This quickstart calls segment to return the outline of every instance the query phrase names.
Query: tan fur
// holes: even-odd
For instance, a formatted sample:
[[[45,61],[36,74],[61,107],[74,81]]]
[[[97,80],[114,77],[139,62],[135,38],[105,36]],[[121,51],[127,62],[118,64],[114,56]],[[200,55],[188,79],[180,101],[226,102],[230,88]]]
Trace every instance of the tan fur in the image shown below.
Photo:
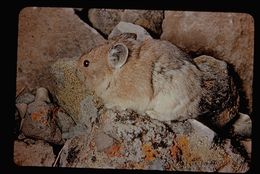
[[[79,76],[81,80],[85,82],[87,88],[96,92],[99,97],[103,99],[105,106],[109,108],[116,107],[122,110],[128,108],[133,109],[142,114],[146,113],[151,117],[162,121],[175,120],[180,120],[197,117],[198,111],[198,106],[201,94],[200,77],[200,72],[195,65],[192,64],[185,54],[169,42],[151,39],[141,42],[136,41],[134,38],[128,38],[123,36],[114,39],[103,45],[94,49],[87,54],[82,56],[79,60],[78,64]],[[123,43],[129,48],[129,55],[126,63],[119,69],[114,69],[108,66],[107,58],[109,49],[116,43]],[[83,62],[87,59],[90,63],[88,67],[84,67]]]

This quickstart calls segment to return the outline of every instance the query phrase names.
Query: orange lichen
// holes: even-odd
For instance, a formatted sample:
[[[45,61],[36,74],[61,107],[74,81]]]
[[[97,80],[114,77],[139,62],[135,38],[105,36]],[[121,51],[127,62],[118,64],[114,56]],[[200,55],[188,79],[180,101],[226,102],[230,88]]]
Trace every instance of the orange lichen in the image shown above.
[[[145,155],[145,159],[146,161],[150,161],[154,160],[157,153],[156,152],[152,147],[150,144],[144,144],[142,147],[142,149]]]
[[[190,147],[189,141],[186,136],[180,136],[177,138],[176,145],[172,146],[172,148],[170,149],[172,157],[175,159],[177,159],[178,155],[182,154],[182,158],[187,164],[191,164],[194,161],[199,160],[199,156],[198,158],[197,154],[192,153]]]
[[[49,124],[47,123],[49,122],[45,119],[44,118],[48,113],[48,111],[43,109],[40,110],[36,112],[33,112],[31,115],[31,117],[33,121],[37,121],[45,125]]]
[[[170,153],[173,159],[176,160],[177,160],[178,157],[181,153],[181,151],[177,145],[176,144],[174,145],[170,148]]]
[[[121,156],[121,152],[120,151],[122,147],[120,146],[122,145],[115,143],[117,144],[114,144],[105,151],[106,154],[110,157],[120,157]]]

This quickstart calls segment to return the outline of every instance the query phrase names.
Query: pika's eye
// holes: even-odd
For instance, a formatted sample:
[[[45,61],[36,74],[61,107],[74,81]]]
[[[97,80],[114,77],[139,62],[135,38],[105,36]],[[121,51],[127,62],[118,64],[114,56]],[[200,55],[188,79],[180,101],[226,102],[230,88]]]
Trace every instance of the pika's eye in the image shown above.
[[[88,67],[90,63],[89,60],[84,60],[83,65],[86,67]]]

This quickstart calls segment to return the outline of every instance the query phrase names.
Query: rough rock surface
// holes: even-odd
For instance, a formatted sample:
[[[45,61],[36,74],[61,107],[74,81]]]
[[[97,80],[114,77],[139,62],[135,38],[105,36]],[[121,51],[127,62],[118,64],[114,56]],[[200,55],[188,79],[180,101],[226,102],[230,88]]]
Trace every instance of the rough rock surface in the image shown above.
[[[243,13],[244,14],[236,13],[223,13],[201,12],[192,12],[170,11],[165,11],[165,16],[162,27],[163,31],[160,39],[168,40],[186,51],[186,52],[198,55],[202,55],[203,54],[212,56],[222,60],[224,60],[233,65],[235,70],[241,79],[243,90],[249,103],[248,107],[249,111],[252,111],[252,87],[253,71],[254,25],[253,19],[250,15]]]
[[[39,141],[30,141],[33,143],[27,143],[20,141],[15,141],[14,144],[14,162],[19,166],[40,166],[51,167],[54,162],[55,158],[52,147],[48,144],[41,140],[37,140]]]
[[[154,120],[147,116],[141,116],[130,110],[119,112],[115,110],[107,110],[102,113],[99,118],[99,123],[92,127],[91,134],[78,136],[74,137],[67,141],[62,149],[59,166],[66,167],[110,168],[119,169],[146,169],[180,171],[199,171],[210,172],[217,171],[227,165],[229,165],[233,172],[246,172],[249,168],[243,157],[237,153],[231,151],[232,147],[229,143],[227,150],[220,145],[213,142],[209,142],[205,136],[198,131],[198,127],[196,128],[191,125],[191,129],[185,134],[176,133],[175,129],[171,129],[169,125],[160,121]],[[183,125],[179,124],[176,128],[183,129]]]
[[[17,83],[16,90],[17,92],[24,88],[27,90],[31,90],[40,86],[43,86],[51,90],[53,84],[49,70],[49,66],[56,60],[60,58],[78,56],[85,52],[87,52],[96,45],[100,44],[104,41],[103,37],[98,34],[97,31],[88,26],[88,25],[79,19],[72,8],[48,8],[44,7],[40,8],[36,7],[28,7],[21,10],[19,17],[18,44],[17,71]]]
[[[88,13],[88,17],[93,27],[97,29],[106,35],[109,35],[113,29],[121,20],[121,16],[124,10],[120,9],[96,9],[92,8],[94,9],[89,9]]]
[[[138,36],[137,37],[136,39],[140,41],[144,41],[146,39],[152,39],[152,38],[148,32],[142,27],[141,26],[126,22],[119,22],[118,25],[117,24],[109,35],[108,38],[109,39],[119,35],[123,33],[134,33]]]
[[[202,82],[202,86],[204,90],[202,99],[200,105],[201,113],[214,125],[218,127],[222,127],[226,125],[230,121],[238,114],[239,105],[239,101],[238,92],[232,76],[230,76],[230,70],[226,62],[216,59],[210,56],[203,55],[198,57],[194,58],[194,61],[199,68],[203,73]]]
[[[43,88],[38,88],[36,94],[35,101],[29,104],[27,108],[27,111],[23,120],[23,122],[21,126],[21,130],[22,132],[25,136],[43,140],[45,140],[48,142],[56,144],[63,144],[64,142],[63,143],[61,132],[56,123],[55,118],[53,113],[55,112],[55,107],[56,106],[51,103],[47,103],[46,100],[49,101],[48,93],[47,89]]]
[[[236,136],[245,138],[249,138],[251,137],[252,127],[252,121],[249,116],[245,114],[239,113],[239,117],[238,118],[234,123],[232,126],[232,130],[231,130],[234,136]]]
[[[160,35],[162,31],[161,26],[163,19],[163,11],[149,10],[136,10],[108,9],[94,9],[94,8],[89,10],[88,15],[89,19],[93,26],[106,35],[109,35],[113,29],[120,21],[129,22],[143,27],[149,32],[158,36]]]

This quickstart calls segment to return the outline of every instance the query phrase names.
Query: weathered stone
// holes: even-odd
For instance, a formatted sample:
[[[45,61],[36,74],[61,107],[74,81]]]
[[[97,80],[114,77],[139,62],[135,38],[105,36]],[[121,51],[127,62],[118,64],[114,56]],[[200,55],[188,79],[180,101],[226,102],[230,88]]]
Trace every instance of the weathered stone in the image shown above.
[[[32,94],[28,92],[20,95],[16,98],[16,102],[17,104],[22,103],[28,104],[32,103],[35,99],[35,96]]]
[[[27,110],[28,105],[24,103],[19,103],[15,105],[17,106],[16,107],[19,113],[19,116],[22,118],[24,118],[25,115]]]
[[[69,132],[70,129],[76,125],[72,118],[61,108],[59,108],[56,112],[56,120],[57,124],[59,127],[63,135],[65,132]]]
[[[247,138],[251,137],[252,127],[252,122],[249,116],[245,114],[239,113],[239,117],[238,118],[232,126],[232,132],[234,136],[246,137]]]
[[[17,84],[16,91],[20,91],[23,87],[26,91],[43,86],[52,91],[54,83],[52,81],[51,75],[49,72],[49,67],[55,60],[66,57],[68,58],[76,56],[77,57],[83,53],[88,51],[97,45],[102,43],[104,40],[97,32],[82,21],[80,19],[74,12],[73,8],[57,8],[35,7],[29,7],[22,9],[19,15],[18,45],[17,70]]]
[[[147,39],[151,39],[152,38],[148,32],[143,28],[141,26],[126,22],[120,22],[119,24],[115,26],[115,27],[112,31],[108,37],[108,39],[112,38],[119,35],[123,33],[135,33],[137,36],[137,40],[143,41]]]
[[[233,159],[231,160],[225,160],[223,161],[223,165],[217,170],[218,172],[233,173],[244,173],[248,171],[249,169],[249,164],[247,163],[245,158],[240,156],[239,154],[235,153],[234,152],[233,146],[231,144],[231,140],[227,138],[223,144],[223,148],[228,155]],[[239,165],[234,165],[233,162],[235,161],[241,164]]]
[[[246,95],[246,99],[249,101],[248,106],[249,111],[252,111],[252,85],[253,75],[254,31],[254,22],[251,15],[244,13],[231,13],[197,12],[193,12],[169,11],[165,11],[165,16],[162,27],[163,31],[161,39],[169,41],[189,53],[197,55],[210,55],[219,59],[224,60],[233,65],[241,80],[243,91]],[[242,107],[247,107],[247,103],[245,102]]]
[[[39,140],[32,144],[25,143],[21,141],[15,141],[14,144],[14,162],[19,166],[40,166],[51,167],[54,162],[55,158],[52,147],[43,141]]]
[[[70,139],[66,142],[61,153],[59,166],[64,167],[76,167],[99,168],[126,169],[166,170],[171,171],[188,171],[213,172],[218,170],[223,166],[229,163],[231,167],[231,172],[238,171],[244,171],[248,168],[247,163],[241,155],[232,151],[232,146],[228,146],[229,148],[228,152],[222,145],[218,145],[211,141],[213,136],[204,137],[206,128],[191,121],[191,126],[192,124],[194,129],[186,128],[192,132],[185,134],[175,133],[175,129],[173,129],[167,124],[146,116],[139,115],[130,110],[121,111],[113,110],[104,110],[98,118],[99,120],[97,124],[93,126],[90,134],[77,136]],[[186,129],[180,127],[187,124],[177,124],[176,129]],[[103,138],[104,144],[100,144]],[[243,165],[242,169],[238,168]],[[204,132],[200,135],[201,131]]]
[[[163,11],[149,10],[134,10],[110,9],[90,9],[88,13],[88,15],[89,19],[93,26],[106,35],[109,35],[115,26],[121,21],[127,22],[142,26],[143,27],[150,32],[158,36],[162,33],[161,24],[163,20]]]
[[[94,9],[89,9],[88,13],[88,17],[93,26],[94,27],[106,35],[109,35],[113,29],[121,20],[121,16],[124,10],[120,9],[96,9],[92,8]]]
[[[203,55],[198,57],[194,58],[194,61],[199,68],[203,73],[202,80],[203,96],[201,100],[200,105],[201,115],[203,115],[204,119],[210,120],[212,124],[218,127],[223,127],[238,114],[239,104],[239,100],[237,88],[235,84],[232,76],[230,76],[230,70],[226,62],[216,59],[210,56]]]
[[[106,149],[107,148],[112,146],[114,142],[113,138],[112,138],[104,133],[103,132],[99,132],[96,136],[95,139],[95,143],[97,147],[97,151],[102,151]]]
[[[78,136],[82,135],[86,136],[89,135],[91,128],[86,126],[87,125],[81,124],[83,123],[79,123],[74,126],[72,128],[71,126],[68,132],[64,132],[62,135],[63,140],[64,139],[68,139]]]
[[[49,93],[47,89],[42,87],[38,87],[40,88],[37,88],[35,99],[35,101],[38,101],[50,103]]]
[[[150,32],[159,36],[161,35],[162,31],[161,25],[163,21],[164,13],[162,10],[134,10],[126,9],[122,15],[121,20],[126,22],[130,22],[143,27]]]
[[[43,140],[45,140],[51,143],[58,144],[63,144],[61,133],[54,119],[52,114],[54,110],[54,105],[45,103],[45,102],[36,101],[28,105],[27,113],[25,117],[22,125],[21,130],[25,136]]]
[[[216,135],[216,133],[212,130],[203,124],[198,121],[194,119],[190,119],[187,121],[191,123],[192,131],[193,135],[198,137],[198,141],[201,138],[203,138],[203,142],[209,144],[213,143],[214,138]]]

